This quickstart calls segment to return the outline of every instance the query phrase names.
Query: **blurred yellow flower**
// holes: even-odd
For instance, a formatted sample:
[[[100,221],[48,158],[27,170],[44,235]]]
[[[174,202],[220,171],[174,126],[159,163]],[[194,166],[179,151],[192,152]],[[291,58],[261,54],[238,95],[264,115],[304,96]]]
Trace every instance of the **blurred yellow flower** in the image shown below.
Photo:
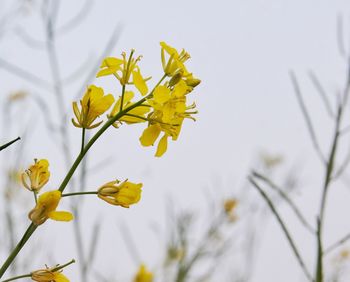
[[[142,189],[142,183],[136,184],[126,180],[120,184],[119,181],[112,181],[105,184],[98,190],[98,197],[110,204],[117,205],[121,206],[125,208],[129,208],[129,206],[136,203],[140,201]]]
[[[54,267],[53,269],[43,269],[35,271],[31,273],[31,278],[33,281],[44,282],[68,282],[70,281],[66,276],[61,273],[61,271],[54,271]]]
[[[42,224],[49,218],[58,221],[70,221],[73,219],[73,215],[69,212],[63,211],[55,211],[58,205],[61,198],[61,193],[58,189],[53,191],[49,191],[41,194],[34,209],[30,211],[28,216],[31,221],[36,225]]]
[[[80,100],[81,109],[79,109],[77,102],[73,102],[73,109],[75,116],[77,120],[72,119],[74,126],[81,128],[91,129],[96,127],[100,125],[103,121],[93,124],[93,123],[97,118],[108,110],[114,102],[114,98],[112,94],[104,95],[104,92],[102,88],[94,86],[95,85],[90,85],[87,90],[82,100]]]
[[[224,202],[224,211],[226,215],[229,219],[231,221],[235,221],[237,218],[236,212],[236,208],[238,204],[238,200],[233,198],[229,198],[231,199],[226,199]]]
[[[153,273],[149,271],[148,270],[144,264],[142,264],[139,269],[133,281],[134,282],[152,282],[153,280]]]
[[[141,74],[140,69],[137,65],[141,58],[141,56],[134,58],[134,50],[132,50],[128,58],[125,52],[122,53],[122,58],[117,58],[109,57],[104,59],[100,67],[102,69],[97,73],[97,77],[109,75],[114,75],[120,82],[122,86],[129,84],[134,84],[138,90],[143,96],[147,94],[148,88],[146,82],[149,78],[145,79]],[[130,79],[132,75],[132,81]]]
[[[25,172],[21,174],[21,179],[24,186],[29,190],[37,193],[49,180],[50,174],[49,169],[48,171],[49,164],[48,160],[44,159],[39,160],[35,159],[34,160],[34,164],[29,167]]]

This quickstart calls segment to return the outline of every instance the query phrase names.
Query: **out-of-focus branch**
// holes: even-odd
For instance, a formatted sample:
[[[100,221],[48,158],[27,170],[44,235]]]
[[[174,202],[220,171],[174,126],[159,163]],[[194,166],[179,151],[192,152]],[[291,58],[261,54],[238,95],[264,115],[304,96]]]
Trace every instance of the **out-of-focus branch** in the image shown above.
[[[274,205],[270,199],[267,195],[251,176],[247,178],[249,181],[257,190],[266,202],[274,215],[283,231],[292,250],[300,266],[308,280],[309,281],[314,281],[305,264],[297,248],[295,243],[288,230],[286,226],[276,209]]]
[[[78,13],[60,27],[57,28],[56,34],[59,35],[64,34],[72,30],[80,24],[87,16],[91,10],[93,6],[94,1],[92,0],[86,0],[86,1],[81,8]]]
[[[313,71],[309,71],[309,75],[310,79],[320,96],[330,117],[334,118],[334,112],[333,112],[331,104],[327,96],[326,90],[324,88],[314,72]]]
[[[305,228],[313,234],[315,234],[315,230],[314,229],[307,221],[299,209],[290,197],[279,187],[268,178],[265,176],[255,171],[252,171],[252,176],[253,176],[263,181],[271,188],[275,191],[283,198],[293,211],[299,220]]]
[[[319,157],[323,164],[326,164],[325,157],[324,157],[318,142],[318,140],[316,136],[312,122],[302,96],[300,88],[296,77],[294,73],[295,72],[290,71],[290,76],[294,89],[298,102],[300,107],[307,126],[308,131],[310,135],[314,148]]]
[[[1,68],[25,80],[33,84],[46,90],[52,90],[52,85],[46,81],[39,77],[5,60],[1,58],[0,59],[0,68]]]

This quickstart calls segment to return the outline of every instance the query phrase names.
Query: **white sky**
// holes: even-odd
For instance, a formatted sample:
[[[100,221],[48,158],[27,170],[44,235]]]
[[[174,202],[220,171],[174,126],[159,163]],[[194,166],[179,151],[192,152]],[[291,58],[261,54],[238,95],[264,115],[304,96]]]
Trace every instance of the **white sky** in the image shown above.
[[[346,64],[337,51],[336,30],[337,14],[344,15],[347,49],[350,49],[350,3],[346,1],[279,1],[275,0],[197,1],[116,1],[96,0],[85,22],[69,34],[58,38],[58,50],[62,74],[72,73],[80,62],[99,55],[117,23],[122,23],[122,34],[112,55],[119,56],[122,51],[134,48],[143,58],[140,65],[145,75],[152,75],[155,81],[161,74],[159,42],[163,40],[178,48],[186,48],[192,57],[187,67],[203,81],[192,95],[199,110],[197,122],[187,121],[178,141],[170,143],[166,155],[160,159],[153,158],[154,148],[142,148],[137,140],[145,126],[136,126],[109,131],[91,151],[89,159],[91,166],[109,157],[113,160],[88,178],[88,185],[93,189],[101,184],[117,177],[144,183],[142,202],[129,210],[116,209],[90,198],[85,201],[86,213],[84,223],[88,235],[92,227],[91,217],[103,216],[103,223],[110,228],[102,233],[106,241],[111,240],[111,259],[116,260],[116,273],[120,268],[126,277],[136,268],[122,247],[123,257],[118,258],[119,244],[123,244],[118,231],[117,219],[127,221],[139,247],[143,260],[155,267],[157,250],[160,246],[149,227],[152,222],[163,223],[166,197],[172,194],[178,207],[204,207],[203,188],[209,186],[222,197],[233,194],[244,181],[254,158],[262,150],[285,155],[286,169],[297,163],[300,172],[301,186],[295,199],[310,221],[314,221],[318,205],[323,172],[311,145],[288,75],[290,69],[295,70],[302,84],[306,101],[311,110],[313,120],[324,149],[327,153],[332,128],[316,93],[307,79],[307,71],[311,69],[316,72],[328,91],[334,91],[343,85]],[[259,251],[253,281],[303,281],[303,276],[279,227],[272,217],[263,233],[262,246]],[[45,52],[29,50],[10,30],[0,42],[0,57],[19,65],[47,80],[51,78]],[[49,159],[52,177],[50,183],[52,188],[59,184],[65,173],[62,157],[43,128],[42,118],[32,125],[34,131],[30,135],[26,163],[35,157]],[[349,191],[340,182],[335,192],[330,194],[328,225],[325,240],[330,244],[350,230],[350,223],[344,215],[348,208]],[[314,262],[314,242],[299,226],[285,207],[282,211],[312,271]],[[36,234],[36,239],[47,236],[54,237],[54,245],[58,247],[72,236],[72,228],[63,224],[50,223]],[[1,100],[11,91],[22,89],[34,89],[31,84],[19,79],[0,69],[1,85]],[[33,38],[42,39],[43,31],[37,15],[30,14],[17,21]],[[63,1],[58,21],[63,22],[74,15],[84,1]],[[77,83],[65,86],[67,110],[82,84],[82,79]],[[120,90],[111,78],[102,78],[94,82],[119,95]],[[55,258],[62,263],[75,256],[74,249],[60,248]],[[69,124],[74,151],[78,151],[80,132]],[[105,250],[99,254],[98,264],[105,270],[102,257]],[[75,270],[67,270],[74,282]],[[51,95],[39,89],[39,95]],[[61,232],[64,236],[54,236],[53,232]],[[43,258],[37,263],[42,264],[47,261]],[[54,115],[61,114],[52,108]]]

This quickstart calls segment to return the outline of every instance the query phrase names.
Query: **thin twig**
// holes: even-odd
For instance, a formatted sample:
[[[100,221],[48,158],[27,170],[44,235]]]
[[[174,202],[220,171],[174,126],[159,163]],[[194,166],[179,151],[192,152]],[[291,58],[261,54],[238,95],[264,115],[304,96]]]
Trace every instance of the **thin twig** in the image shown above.
[[[337,19],[337,43],[339,52],[341,56],[345,58],[347,56],[346,54],[344,40],[344,30],[343,18],[341,14],[338,14]]]
[[[125,243],[126,243],[126,247],[128,248],[129,252],[128,252],[132,258],[136,265],[138,265],[142,262],[141,257],[135,243],[133,239],[133,237],[126,223],[124,222],[122,222],[120,227],[119,230],[120,230]]]
[[[87,17],[93,6],[93,0],[86,0],[86,1],[82,7],[77,14],[73,16],[73,18],[69,20],[60,27],[58,27],[56,33],[59,35],[64,34],[72,30],[76,27]]]
[[[314,281],[305,264],[288,230],[285,224],[281,218],[274,205],[270,199],[267,195],[260,187],[255,181],[252,177],[248,177],[248,178],[250,182],[257,190],[264,199],[268,205],[272,212],[276,218],[286,237],[289,243],[290,247],[291,247],[296,258],[305,275],[309,281]]]
[[[5,60],[1,58],[0,59],[0,68],[1,68],[31,83],[44,89],[45,90],[52,90],[52,85],[46,81],[39,77]]]
[[[269,179],[265,176],[255,171],[252,171],[252,175],[257,178],[265,182],[271,188],[275,191],[283,198],[293,211],[305,228],[313,234],[315,234],[315,230],[314,229],[307,221],[304,217],[299,209],[289,196],[279,187]]]
[[[324,255],[325,255],[331,252],[345,243],[349,240],[350,240],[350,233],[348,234],[338,241],[334,243],[324,250]]]
[[[294,73],[295,72],[290,71],[290,76],[294,89],[298,102],[305,120],[307,127],[309,133],[315,150],[323,164],[326,164],[325,157],[324,157],[319,145],[314,129],[311,119],[308,113],[308,111],[302,97],[301,91],[296,77]]]
[[[330,117],[334,117],[334,113],[332,109],[331,104],[327,96],[327,92],[326,91],[319,80],[316,75],[313,71],[309,71],[309,75],[310,79],[320,96]]]

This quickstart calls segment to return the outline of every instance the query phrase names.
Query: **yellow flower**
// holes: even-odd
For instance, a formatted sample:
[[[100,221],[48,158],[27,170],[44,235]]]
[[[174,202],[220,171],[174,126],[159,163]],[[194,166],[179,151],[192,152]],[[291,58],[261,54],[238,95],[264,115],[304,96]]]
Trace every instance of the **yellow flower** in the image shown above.
[[[126,180],[119,184],[119,181],[112,181],[105,184],[98,190],[98,197],[110,204],[117,205],[121,206],[125,208],[129,208],[129,206],[136,203],[140,201],[142,189],[142,183],[135,184]]]
[[[134,278],[134,282],[152,282],[153,280],[153,273],[149,271],[148,270],[144,264],[142,264],[139,269],[135,277]]]
[[[73,215],[69,212],[63,211],[55,211],[58,205],[61,198],[61,193],[59,190],[57,190],[46,192],[41,194],[34,209],[30,211],[28,216],[31,221],[36,225],[42,224],[49,218],[58,221],[70,221],[73,219]]]
[[[48,169],[49,165],[49,164],[48,160],[44,159],[37,161],[37,159],[34,159],[34,164],[29,167],[25,172],[21,174],[21,179],[23,184],[28,190],[33,191],[37,193],[48,181],[50,176],[50,173]]]
[[[136,65],[141,58],[141,56],[134,58],[133,55],[135,50],[131,50],[128,60],[125,52],[122,53],[122,59],[110,57],[104,59],[100,67],[102,69],[98,73],[96,77],[99,77],[109,75],[114,75],[120,82],[124,86],[128,84],[134,84],[138,90],[143,96],[147,94],[148,89],[146,81],[150,78],[144,79],[140,72],[140,68]],[[132,81],[130,79],[132,75]]]
[[[173,141],[177,140],[180,133],[183,120],[186,118],[195,119],[190,115],[198,113],[195,111],[191,111],[195,108],[195,104],[187,106],[186,103],[186,95],[192,90],[186,83],[185,81],[181,80],[175,86],[170,88],[166,85],[160,85],[156,87],[153,94],[153,98],[148,101],[154,110],[151,114],[148,115],[149,125],[144,131],[140,139],[141,144],[144,146],[153,146],[162,131],[164,134],[158,144],[155,156],[160,157],[166,152],[167,148],[168,137],[171,137]]]
[[[190,56],[183,48],[180,53],[174,48],[164,42],[160,42],[161,48],[161,57],[163,69],[166,75],[171,76],[173,76],[180,73],[184,75],[185,75],[189,74],[184,64],[190,57]],[[168,55],[168,59],[166,62],[165,53],[169,54]]]
[[[139,123],[147,121],[146,117],[145,116],[151,109],[147,102],[145,102],[139,106],[134,108],[124,115],[117,121],[112,125],[117,128],[118,128],[121,123],[124,122],[128,124]],[[134,98],[134,93],[131,91],[126,91],[124,95],[123,104],[123,109],[129,107],[133,105],[133,102],[130,101]],[[114,116],[119,113],[121,105],[121,96],[117,101],[112,109],[111,113],[108,116],[108,118],[112,118]]]
[[[55,271],[54,268],[52,269],[43,269],[35,271],[31,273],[31,278],[33,281],[44,282],[68,282],[70,281],[66,276],[61,273],[61,271]]]
[[[95,85],[90,85],[87,90],[82,100],[80,100],[81,109],[79,109],[77,102],[73,102],[73,109],[75,116],[77,120],[72,119],[74,126],[81,128],[91,129],[96,127],[100,125],[103,121],[97,122],[99,123],[93,124],[93,123],[97,118],[109,109],[114,102],[114,98],[112,94],[104,95],[104,92],[102,88],[94,86]]]
[[[224,202],[224,211],[229,220],[233,222],[234,221],[237,219],[236,210],[238,203],[237,199],[231,198],[230,199],[226,199]]]

